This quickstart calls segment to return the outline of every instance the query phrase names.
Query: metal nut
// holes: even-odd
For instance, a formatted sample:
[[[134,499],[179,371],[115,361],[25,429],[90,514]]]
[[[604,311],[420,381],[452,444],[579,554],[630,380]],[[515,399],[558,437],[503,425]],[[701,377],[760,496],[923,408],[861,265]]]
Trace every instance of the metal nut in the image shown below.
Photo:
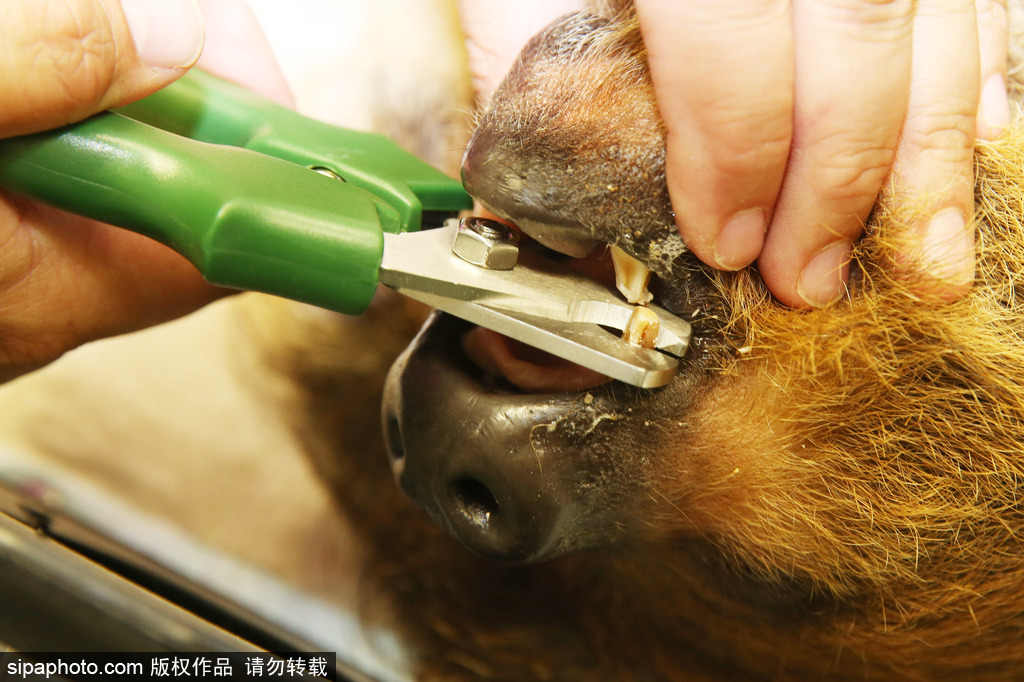
[[[452,247],[453,253],[468,262],[481,267],[494,270],[512,270],[518,261],[518,236],[516,232],[499,222],[477,217],[469,217],[461,221]]]

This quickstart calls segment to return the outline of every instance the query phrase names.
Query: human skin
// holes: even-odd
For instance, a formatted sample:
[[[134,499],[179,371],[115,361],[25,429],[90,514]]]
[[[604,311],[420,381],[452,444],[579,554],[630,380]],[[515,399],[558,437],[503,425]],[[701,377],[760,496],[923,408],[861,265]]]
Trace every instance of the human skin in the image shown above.
[[[914,203],[926,198],[931,208],[907,228],[905,251],[897,267],[911,273],[921,291],[948,301],[964,295],[974,278],[973,175],[971,162],[975,139],[995,140],[1010,119],[1006,95],[1007,18],[1005,0],[951,0],[868,2],[861,0],[804,0],[797,2],[731,0],[718,3],[671,0],[637,0],[636,5],[666,138],[668,184],[677,227],[688,247],[707,265],[733,271],[755,263],[774,298],[793,308],[820,307],[847,295],[850,254],[880,193],[895,193]],[[463,0],[473,73],[479,88],[488,94],[511,64],[529,20],[553,19],[581,2],[516,4],[513,9],[480,0]]]
[[[287,105],[292,99],[254,17],[240,0],[186,0],[165,3],[107,0],[48,2],[17,0],[0,6],[0,35],[8,47],[0,58],[0,136],[20,135],[67,124],[102,110],[131,102],[173,82],[196,63]],[[0,381],[37,369],[84,342],[146,327],[186,314],[228,293],[206,283],[190,263],[172,250],[140,235],[67,214],[0,191]]]

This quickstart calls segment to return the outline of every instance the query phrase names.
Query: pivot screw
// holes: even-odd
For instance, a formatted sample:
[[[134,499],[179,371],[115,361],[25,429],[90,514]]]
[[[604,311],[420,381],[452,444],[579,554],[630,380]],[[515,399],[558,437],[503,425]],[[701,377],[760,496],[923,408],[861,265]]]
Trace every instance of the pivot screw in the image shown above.
[[[495,270],[512,270],[518,261],[518,246],[519,238],[516,232],[500,222],[478,217],[468,217],[461,220],[452,248],[453,253],[468,262],[483,268]]]
[[[336,172],[329,168],[318,166],[313,166],[309,169],[330,179],[336,180],[344,182],[344,178],[336,173]]]

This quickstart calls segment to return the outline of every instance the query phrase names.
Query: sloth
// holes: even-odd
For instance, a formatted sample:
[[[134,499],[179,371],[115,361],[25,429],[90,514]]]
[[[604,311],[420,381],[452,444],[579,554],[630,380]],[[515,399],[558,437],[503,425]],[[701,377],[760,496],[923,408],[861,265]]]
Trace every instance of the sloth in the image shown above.
[[[849,297],[824,309],[797,312],[774,303],[754,270],[728,274],[708,269],[686,252],[675,232],[664,176],[664,142],[635,17],[628,13],[582,13],[561,19],[530,42],[480,118],[462,164],[464,183],[484,207],[560,251],[579,257],[601,243],[616,245],[655,273],[651,288],[659,304],[694,324],[694,341],[673,382],[653,391],[600,381],[495,335],[435,314],[392,368],[383,396],[388,462],[401,488],[427,514],[415,515],[366,463],[338,457],[351,416],[332,409],[330,397],[339,393],[329,361],[294,357],[289,371],[309,388],[302,424],[313,460],[349,513],[369,520],[364,529],[379,553],[374,583],[398,605],[403,628],[417,643],[421,679],[598,680],[1018,679],[1024,672],[1024,512],[1019,499],[1024,472],[1024,346],[1020,281],[1024,272],[1024,138],[1015,130],[976,150],[977,274],[971,294],[949,305],[928,298],[899,261],[898,226],[915,218],[915,206],[883,196],[854,254]],[[482,558],[454,549],[426,517]]]

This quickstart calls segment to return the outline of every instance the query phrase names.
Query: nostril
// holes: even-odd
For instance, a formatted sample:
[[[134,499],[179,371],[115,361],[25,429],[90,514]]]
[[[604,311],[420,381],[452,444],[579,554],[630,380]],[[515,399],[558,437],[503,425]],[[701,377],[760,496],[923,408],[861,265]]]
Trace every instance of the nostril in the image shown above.
[[[385,431],[387,450],[392,466],[396,468],[403,465],[405,456],[405,449],[400,426],[397,416],[393,414],[389,414],[385,420]]]
[[[486,485],[476,478],[469,476],[465,476],[455,479],[451,484],[451,491],[457,512],[473,525],[483,530],[488,529],[500,509],[497,499]]]

